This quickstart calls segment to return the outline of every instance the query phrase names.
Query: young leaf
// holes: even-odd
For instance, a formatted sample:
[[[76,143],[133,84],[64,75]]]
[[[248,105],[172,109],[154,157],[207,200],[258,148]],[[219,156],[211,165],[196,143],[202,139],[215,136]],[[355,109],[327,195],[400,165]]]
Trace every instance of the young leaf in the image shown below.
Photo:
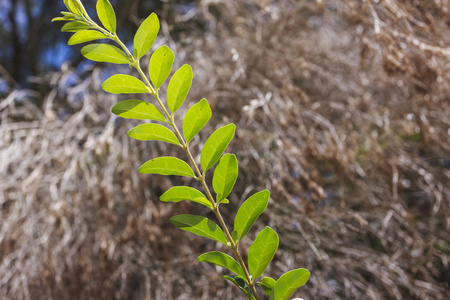
[[[140,173],[150,174],[171,175],[176,175],[190,177],[195,177],[194,173],[190,166],[185,162],[177,158],[173,157],[160,157],[148,161],[142,165],[139,169]]]
[[[78,11],[75,5],[73,0],[65,0],[63,1],[67,9],[71,12],[75,14],[78,14]]]
[[[193,72],[191,66],[185,64],[178,70],[175,73],[172,77],[169,83],[167,93],[167,101],[169,109],[173,113],[182,105],[185,100],[191,86],[193,77]]]
[[[129,93],[146,93],[148,92],[147,88],[143,82],[136,78],[132,76],[124,74],[116,74],[107,79],[102,85],[102,89],[107,92],[116,94]]]
[[[217,201],[219,202],[223,199],[228,196],[233,188],[237,178],[238,174],[238,162],[234,154],[224,154],[220,160],[215,170],[212,182],[214,190],[217,195]]]
[[[211,209],[213,208],[211,202],[207,200],[203,193],[194,188],[183,186],[177,186],[171,188],[167,191],[160,197],[160,201],[165,202],[179,202],[185,200],[190,201],[204,205]]]
[[[163,45],[155,51],[152,55],[150,59],[149,68],[149,75],[152,82],[156,90],[162,85],[169,75],[175,58],[174,54],[170,48],[165,45]]]
[[[211,251],[213,252],[208,252],[203,254],[198,257],[199,262],[207,262],[215,264],[218,266],[223,267],[229,270],[237,275],[241,276],[245,278],[245,274],[242,268],[237,261],[228,255],[224,253],[217,251]]]
[[[269,277],[263,277],[259,283],[258,281],[258,285],[263,289],[267,296],[271,296],[270,295],[276,282],[273,278]]]
[[[229,124],[222,127],[213,132],[204,145],[201,154],[200,162],[204,173],[214,165],[218,161],[220,157],[223,153],[232,139],[234,135],[235,131],[235,124]]]
[[[255,300],[255,298],[251,289],[246,282],[245,279],[240,276],[230,275],[227,275],[220,277],[228,280],[234,284],[246,295],[247,299],[251,300]]]
[[[112,108],[112,112],[118,116],[124,118],[130,119],[149,120],[153,120],[157,121],[166,122],[164,115],[157,109],[155,105],[139,100],[126,100],[118,103]]]
[[[101,39],[107,38],[104,34],[98,31],[94,30],[81,30],[72,35],[68,42],[68,45],[73,45],[91,41]]]
[[[267,207],[270,194],[269,190],[265,190],[255,194],[250,197],[242,204],[237,213],[234,222],[234,229],[236,232],[236,241],[239,242],[249,231],[256,220]]]
[[[225,235],[221,229],[217,224],[210,220],[204,217],[195,215],[178,215],[170,218],[170,222],[174,225],[183,230],[188,231],[201,236],[206,237],[227,245],[227,241]]]
[[[106,29],[112,33],[116,33],[116,18],[114,10],[111,4],[108,0],[98,0],[96,6],[97,13],[100,20],[103,25]]]
[[[126,54],[121,50],[117,47],[112,45],[106,44],[94,44],[96,43],[84,46],[81,50],[81,54],[88,59],[98,62],[106,62],[120,64],[129,64],[130,62]]]
[[[127,134],[132,138],[143,141],[147,141],[156,140],[170,143],[176,145],[181,146],[175,134],[167,128],[163,126],[158,124],[149,123],[147,124],[143,124],[136,127],[132,129]]]
[[[305,269],[301,268],[299,269],[292,270],[284,274],[278,279],[273,287],[272,292],[270,295],[270,300],[288,300],[296,289],[304,285],[308,280],[310,276],[310,272]]]
[[[265,227],[257,236],[255,240],[249,248],[248,257],[248,262],[249,270],[251,274],[253,279],[255,279],[262,275],[262,274],[272,260],[278,247],[279,243],[279,239],[277,234],[274,230],[269,227]]]
[[[148,52],[152,46],[155,40],[160,27],[159,21],[157,15],[153,13],[148,17],[147,17],[139,27],[134,37],[134,50],[136,54],[134,58],[139,59]]]
[[[189,143],[198,132],[204,127],[211,117],[212,114],[211,109],[206,99],[202,99],[201,101],[193,105],[186,113],[183,123],[183,133],[187,143]]]
[[[72,21],[67,23],[61,28],[61,32],[75,32],[83,30],[90,28],[91,27],[87,24],[83,22],[79,21]]]

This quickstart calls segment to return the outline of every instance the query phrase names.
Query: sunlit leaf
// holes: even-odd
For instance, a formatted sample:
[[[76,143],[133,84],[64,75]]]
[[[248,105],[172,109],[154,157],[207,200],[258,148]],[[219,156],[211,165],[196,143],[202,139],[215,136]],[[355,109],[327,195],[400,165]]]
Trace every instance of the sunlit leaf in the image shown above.
[[[106,44],[90,44],[85,46],[81,50],[81,54],[88,59],[98,62],[106,62],[120,64],[129,64],[129,60],[126,54],[119,48],[112,45]]]
[[[260,277],[267,267],[272,260],[278,247],[279,241],[278,235],[274,230],[269,227],[265,227],[257,236],[255,240],[249,248],[248,255],[248,262],[249,270],[251,274],[253,279]]]
[[[116,74],[107,79],[102,85],[102,89],[107,92],[116,94],[129,93],[147,93],[148,91],[144,83],[138,79],[132,76],[124,74]]]
[[[263,289],[267,296],[270,296],[271,293],[274,285],[275,285],[276,281],[273,278],[269,277],[263,277],[258,283],[259,286]]]
[[[134,45],[135,57],[138,59],[147,53],[151,48],[155,40],[159,30],[160,26],[158,18],[156,14],[152,13],[150,16],[145,19],[139,27],[134,37]]]
[[[251,289],[246,282],[245,279],[240,276],[230,275],[225,275],[225,276],[220,277],[228,280],[237,286],[245,295],[249,300],[255,300],[255,298],[251,290]]]
[[[100,20],[103,25],[106,29],[112,33],[116,33],[116,18],[114,10],[111,4],[108,0],[98,0],[96,6],[97,13]]]
[[[167,93],[167,101],[169,109],[173,113],[182,105],[185,100],[191,86],[193,77],[192,67],[186,64],[179,68],[172,77],[169,83]]]
[[[148,161],[142,165],[139,169],[140,173],[152,174],[169,175],[176,175],[190,177],[195,177],[194,173],[190,166],[185,162],[177,158],[173,157],[160,157]]]
[[[204,127],[211,117],[212,114],[211,109],[206,99],[202,99],[201,101],[193,105],[186,113],[183,123],[183,133],[187,143],[189,143],[198,132]]]
[[[195,215],[178,215],[170,218],[170,222],[179,228],[183,230],[188,231],[201,236],[206,237],[227,245],[227,241],[225,235],[220,227],[212,221],[204,217]]]
[[[163,194],[160,198],[161,201],[166,202],[178,202],[186,200],[186,201],[190,201],[204,205],[211,209],[213,208],[211,203],[202,192],[198,191],[197,189],[185,186],[177,186],[171,188]]]
[[[72,21],[67,23],[61,28],[62,33],[63,32],[75,32],[83,30],[90,28],[91,27],[87,24],[83,22],[79,21]]]
[[[235,131],[235,124],[229,124],[222,127],[213,132],[204,145],[201,154],[200,162],[204,173],[214,165],[218,161],[220,157],[223,153],[232,139],[234,135]]]
[[[198,257],[199,262],[207,262],[215,264],[218,266],[223,267],[229,270],[237,275],[239,275],[245,278],[245,274],[242,268],[237,261],[230,256],[224,253],[217,251],[211,251],[213,252],[208,252],[203,254]]]
[[[178,139],[172,131],[167,128],[163,126],[158,124],[149,123],[147,124],[143,124],[136,127],[132,129],[127,134],[132,138],[139,140],[145,141],[149,141],[154,140],[166,142],[176,145],[180,146]]]
[[[68,42],[68,45],[73,45],[91,41],[96,40],[107,38],[104,34],[98,31],[94,30],[83,30],[75,33],[71,37]]]
[[[73,13],[78,14],[78,10],[75,5],[74,2],[74,0],[63,0],[64,3],[66,7],[69,11]]]
[[[270,300],[288,300],[292,295],[296,289],[304,285],[308,280],[310,276],[310,272],[305,269],[302,268],[298,269],[292,270],[284,274],[278,279],[273,287],[272,293],[270,295]]]
[[[221,157],[217,166],[215,170],[212,182],[214,190],[217,195],[217,201],[219,202],[223,199],[229,195],[233,188],[237,178],[238,174],[238,162],[234,154],[226,154]]]
[[[249,231],[253,225],[256,220],[267,207],[270,194],[269,190],[265,190],[255,194],[250,197],[242,204],[237,213],[234,222],[234,231],[236,231],[236,242],[240,241]]]
[[[112,108],[112,112],[118,116],[124,118],[131,119],[148,120],[152,120],[165,122],[166,120],[163,114],[159,111],[155,105],[146,102],[141,100],[126,100],[118,103]]]
[[[165,45],[163,45],[155,51],[152,55],[150,59],[149,68],[149,75],[152,82],[157,90],[162,85],[169,75],[175,58],[174,54],[170,48]]]

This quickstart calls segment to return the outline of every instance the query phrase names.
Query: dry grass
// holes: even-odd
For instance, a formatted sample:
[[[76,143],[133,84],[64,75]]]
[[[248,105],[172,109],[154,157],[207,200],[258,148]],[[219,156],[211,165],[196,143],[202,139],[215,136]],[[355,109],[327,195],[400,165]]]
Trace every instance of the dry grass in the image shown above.
[[[168,43],[175,51],[179,60],[194,65],[195,79],[189,99],[209,98],[215,114],[203,137],[217,125],[232,121],[238,124],[237,137],[230,147],[240,160],[240,179],[225,215],[230,221],[239,203],[256,190],[268,188],[273,192],[270,207],[258,225],[271,225],[280,233],[281,249],[267,273],[275,277],[290,268],[307,267],[313,272],[309,283],[295,294],[310,299],[447,299],[449,295],[450,216],[449,211],[450,110],[449,1],[343,1],[202,1],[189,14],[175,17],[175,25],[163,25],[165,35],[158,43]],[[39,83],[50,87],[48,95],[40,95],[32,91],[15,91],[1,101],[0,152],[0,299],[238,299],[235,289],[223,281],[211,283],[217,276],[211,265],[196,263],[196,256],[217,246],[212,243],[181,232],[168,223],[168,217],[181,212],[198,212],[198,206],[160,204],[157,197],[172,185],[187,183],[181,179],[137,174],[139,164],[162,153],[180,154],[171,147],[157,143],[141,143],[127,138],[126,132],[135,122],[113,118],[109,111],[116,97],[100,92],[101,79],[107,71],[97,68],[79,74],[65,66],[61,72],[37,79]],[[32,104],[36,97],[45,97],[44,107],[37,107]]]

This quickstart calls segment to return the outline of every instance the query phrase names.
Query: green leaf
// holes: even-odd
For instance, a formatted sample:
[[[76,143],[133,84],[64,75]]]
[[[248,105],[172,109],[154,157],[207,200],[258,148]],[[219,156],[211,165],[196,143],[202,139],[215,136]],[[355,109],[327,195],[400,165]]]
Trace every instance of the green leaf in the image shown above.
[[[228,196],[233,188],[237,178],[238,174],[238,162],[234,154],[224,154],[220,160],[215,170],[212,182],[214,190],[217,195],[217,202],[219,202],[223,199]]]
[[[269,277],[263,277],[259,283],[258,281],[258,285],[263,289],[267,296],[271,296],[270,295],[276,282],[273,278]]]
[[[255,298],[251,290],[251,289],[246,282],[245,279],[240,276],[229,275],[225,275],[225,276],[220,277],[228,280],[237,286],[245,295],[249,300],[255,300]]]
[[[81,50],[81,54],[88,59],[98,62],[106,62],[120,64],[129,64],[130,62],[126,54],[121,50],[117,47],[112,45],[106,44],[94,44],[96,43],[84,46]]]
[[[116,18],[114,10],[111,4],[108,0],[98,0],[96,6],[97,13],[100,20],[103,25],[106,29],[112,33],[116,33]]]
[[[68,19],[64,17],[56,17],[52,19],[51,22],[60,21],[64,21],[75,20],[72,18]]]
[[[68,45],[73,45],[91,41],[101,39],[108,38],[104,34],[98,31],[94,30],[81,30],[72,35],[68,42]]]
[[[170,48],[165,45],[163,45],[155,51],[152,55],[150,59],[149,68],[149,75],[152,82],[156,90],[162,85],[169,75],[175,58],[174,54]]]
[[[211,117],[212,114],[211,109],[206,99],[202,99],[202,100],[192,106],[186,113],[183,123],[183,133],[187,143],[189,143],[198,132],[204,127]]]
[[[182,105],[185,100],[191,86],[193,77],[193,72],[191,66],[186,64],[179,68],[172,77],[169,83],[167,93],[167,101],[169,109],[173,113]]]
[[[167,128],[163,126],[158,124],[149,123],[147,124],[143,124],[136,127],[132,129],[127,134],[132,138],[143,141],[149,141],[154,140],[166,142],[176,145],[181,146],[175,134]]]
[[[148,92],[147,88],[143,82],[136,78],[132,76],[124,74],[116,74],[107,79],[102,85],[102,89],[107,92],[116,94],[129,93],[146,93]]]
[[[135,57],[138,59],[147,53],[151,48],[155,40],[159,30],[160,26],[158,18],[156,14],[152,13],[149,17],[147,17],[139,27],[134,37],[134,45]]]
[[[61,28],[61,32],[75,32],[83,30],[90,28],[90,26],[84,22],[80,21],[72,21],[67,23]]]
[[[148,161],[142,165],[139,169],[140,173],[152,174],[169,175],[176,175],[190,177],[195,177],[194,173],[190,166],[185,162],[177,158],[173,157],[160,157]]]
[[[196,189],[194,188],[183,186],[177,186],[171,188],[167,191],[160,197],[160,201],[165,202],[179,202],[185,200],[190,201],[204,205],[211,209],[213,209],[211,202],[207,200],[205,195]]]
[[[305,269],[301,268],[299,269],[291,270],[280,277],[277,281],[273,287],[272,293],[270,295],[270,300],[288,300],[296,289],[304,285],[308,280],[310,276],[310,272]]]
[[[153,120],[157,121],[166,122],[164,115],[159,111],[155,105],[139,100],[126,100],[118,103],[112,108],[112,112],[118,116],[124,118],[130,119],[149,120]]]
[[[65,0],[63,1],[66,7],[70,12],[78,14],[78,11],[75,5],[73,0]]]
[[[217,251],[211,251],[213,252],[209,252],[205,253],[198,257],[199,262],[207,262],[215,264],[218,266],[223,267],[229,270],[237,275],[239,275],[245,278],[245,274],[242,268],[237,261],[230,256],[224,253]]]
[[[201,236],[206,237],[227,245],[227,241],[225,236],[222,230],[217,224],[210,220],[204,217],[195,215],[178,215],[170,218],[170,222],[179,228],[183,230],[188,231]]]
[[[205,174],[218,160],[223,153],[232,139],[234,135],[235,131],[235,124],[229,124],[214,131],[205,143],[201,153],[201,159],[200,157],[201,166]]]
[[[272,260],[278,247],[279,243],[279,239],[277,234],[274,230],[269,227],[265,227],[257,236],[255,240],[249,248],[248,257],[248,262],[249,270],[251,274],[253,279],[260,277],[267,267]]]
[[[269,190],[265,190],[255,194],[250,197],[242,204],[237,213],[234,222],[234,229],[236,232],[236,242],[238,242],[244,238],[251,228],[256,220],[267,207],[270,194]]]

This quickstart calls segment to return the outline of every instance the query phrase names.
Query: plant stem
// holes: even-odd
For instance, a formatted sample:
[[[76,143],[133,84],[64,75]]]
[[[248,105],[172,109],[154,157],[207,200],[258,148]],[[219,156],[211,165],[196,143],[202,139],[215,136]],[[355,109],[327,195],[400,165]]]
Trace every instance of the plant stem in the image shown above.
[[[216,203],[206,182],[204,173],[202,173],[193,156],[189,148],[189,144],[184,139],[174,121],[174,116],[167,109],[159,97],[158,90],[154,89],[147,77],[140,66],[139,59],[134,58],[134,57],[128,49],[118,37],[116,34],[112,34],[99,26],[91,20],[87,21],[96,29],[100,31],[113,40],[118,43],[127,54],[130,59],[130,65],[134,67],[139,73],[145,82],[150,94],[155,97],[159,105],[162,109],[169,125],[173,128],[182,148],[186,153],[197,175],[196,179],[201,183],[207,195],[208,199],[212,203],[213,210],[228,241],[229,248],[231,248],[244,272],[247,281],[255,297],[255,300],[260,300],[256,290],[254,282],[240,253],[238,244],[235,243],[227,227],[219,210],[219,204]]]
[[[183,149],[186,153],[197,175],[197,179],[202,185],[207,195],[207,196],[213,207],[213,211],[215,214],[225,234],[229,244],[228,246],[231,248],[237,258],[239,263],[243,270],[250,287],[254,295],[256,300],[260,300],[256,290],[255,285],[252,279],[241,255],[239,251],[238,246],[234,241],[227,227],[219,210],[219,205],[215,202],[211,192],[206,182],[204,174],[202,173],[193,156],[190,151],[188,143],[187,144],[174,121],[174,117],[168,111],[164,105],[159,97],[158,91],[154,91],[153,95],[163,110],[166,117],[169,121],[169,123],[174,130],[177,137]],[[142,70],[138,63],[136,68],[140,74],[144,79],[148,87],[152,88],[149,81]]]

